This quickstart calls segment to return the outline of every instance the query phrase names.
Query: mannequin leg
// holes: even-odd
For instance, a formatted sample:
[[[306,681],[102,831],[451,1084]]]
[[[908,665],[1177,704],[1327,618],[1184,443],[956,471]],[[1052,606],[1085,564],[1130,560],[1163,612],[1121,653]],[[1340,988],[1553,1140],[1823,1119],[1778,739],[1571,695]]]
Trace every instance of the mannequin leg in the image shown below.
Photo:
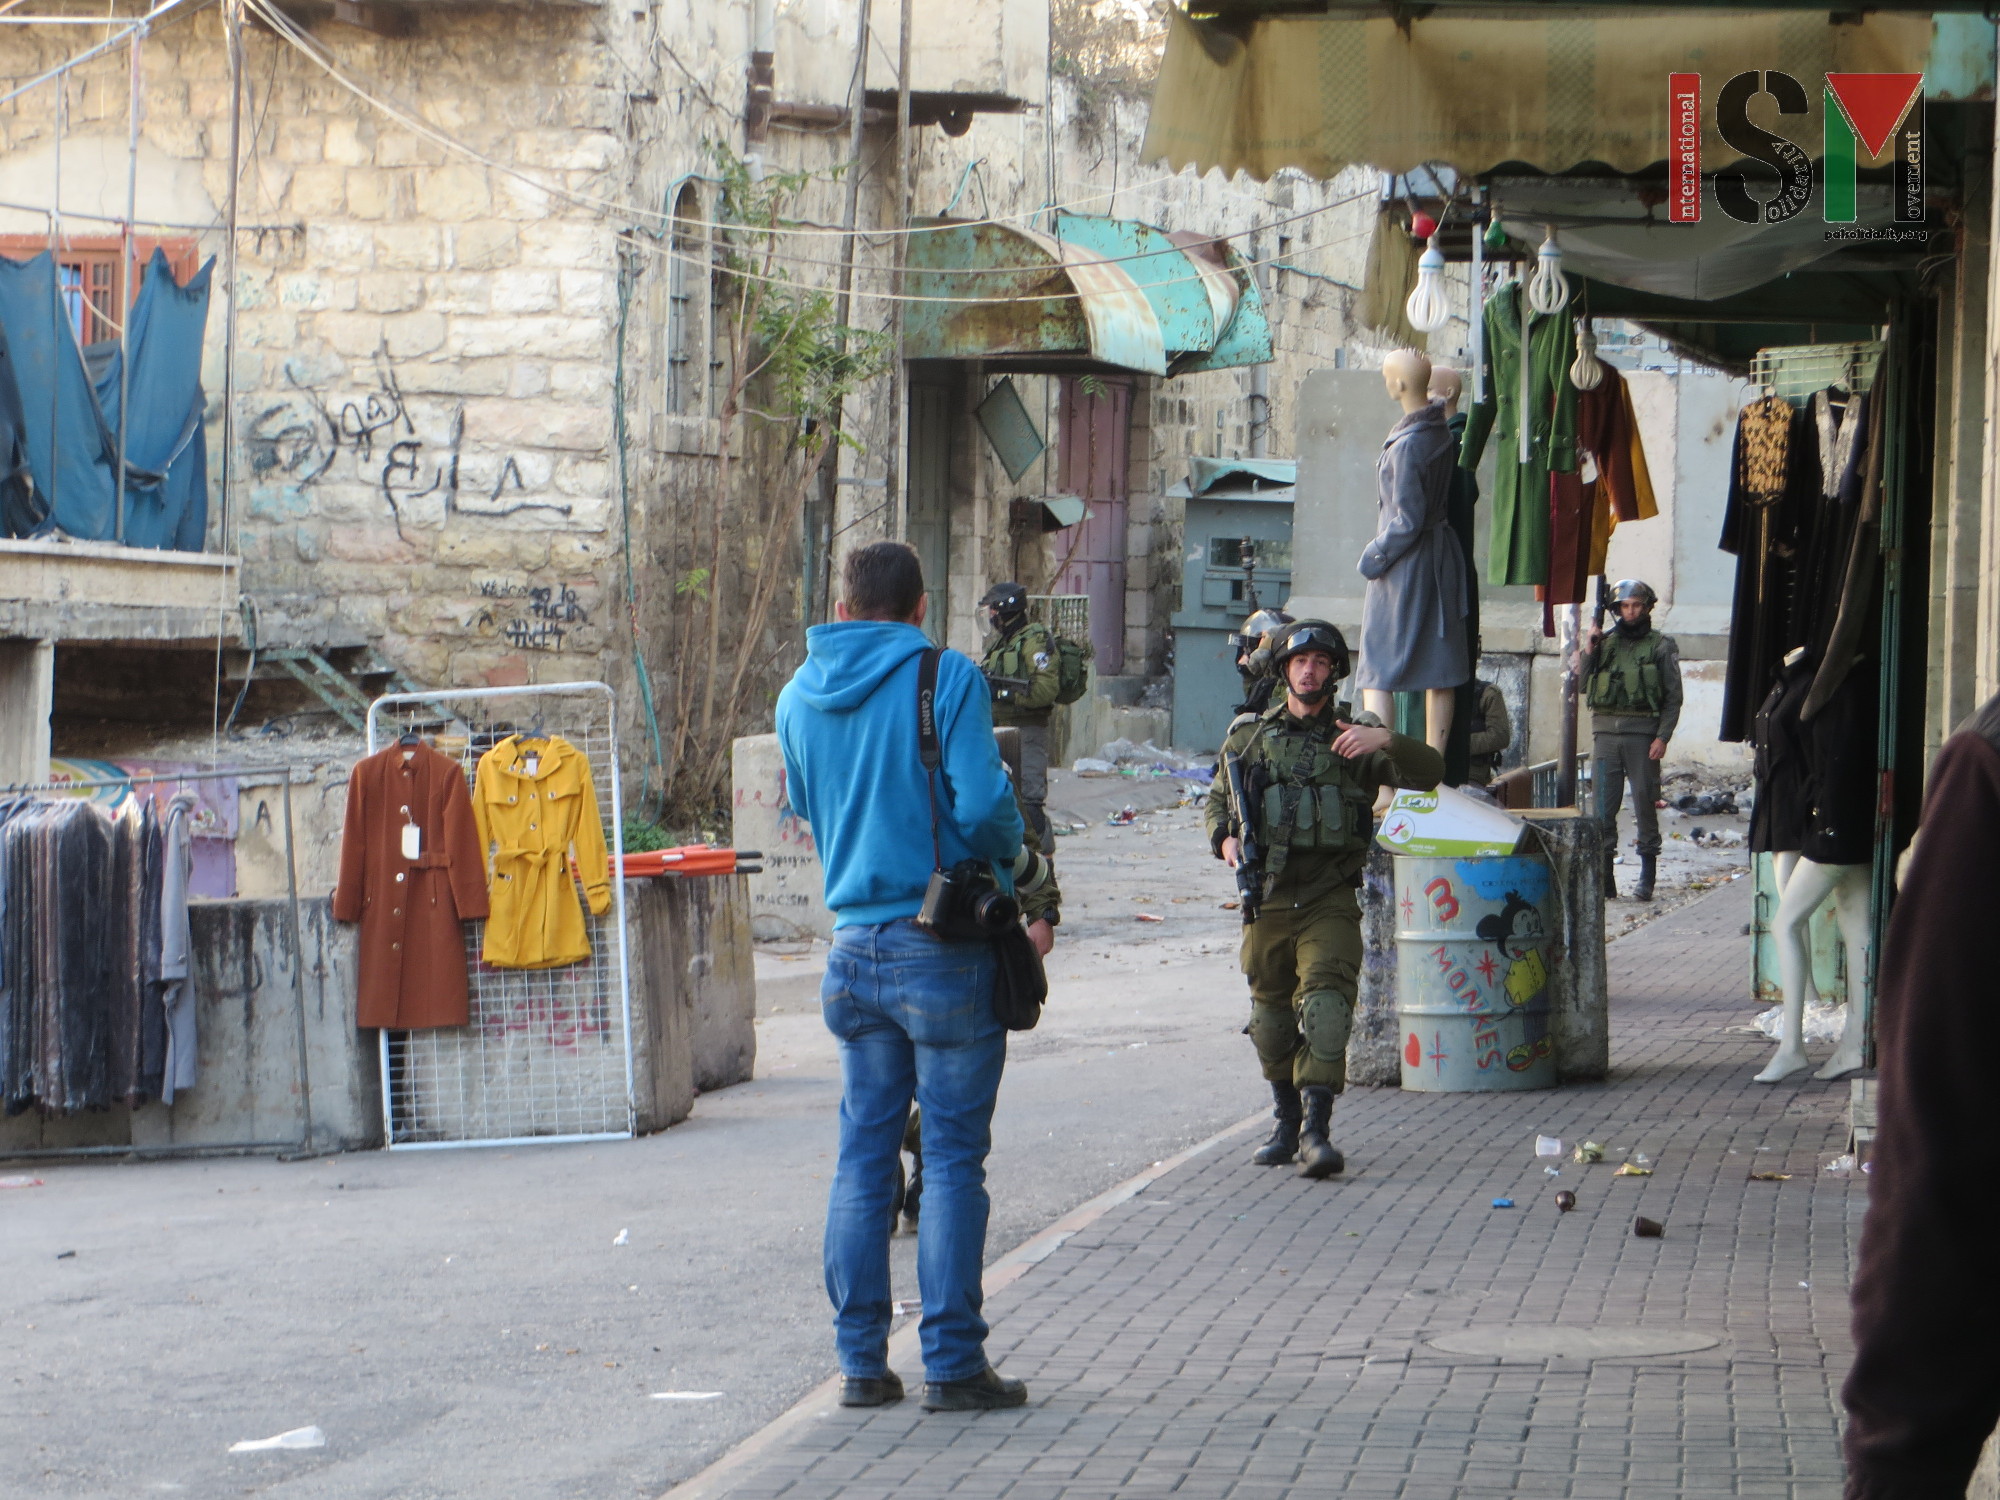
[[[1814,1074],[1817,1079],[1834,1080],[1861,1069],[1864,1065],[1869,1003],[1868,978],[1872,970],[1872,927],[1869,919],[1870,865],[1839,866],[1840,880],[1834,892],[1836,913],[1846,949],[1848,998],[1841,1039],[1832,1057]]]
[[[1452,723],[1455,699],[1455,689],[1426,689],[1426,741],[1433,748],[1443,754]]]
[[[1810,1065],[1803,1043],[1803,1011],[1808,996],[1816,997],[1812,975],[1809,933],[1811,915],[1833,894],[1846,867],[1820,865],[1800,857],[1783,885],[1775,928],[1779,953],[1780,977],[1784,1008],[1778,1052],[1767,1067],[1754,1076],[1757,1082],[1775,1083],[1805,1071]]]
[[[1374,715],[1385,726],[1393,730],[1396,723],[1394,696],[1390,690],[1366,688],[1362,690],[1362,705],[1365,711]],[[1392,786],[1383,786],[1378,790],[1372,810],[1375,817],[1379,819],[1386,811],[1396,795],[1396,789]]]

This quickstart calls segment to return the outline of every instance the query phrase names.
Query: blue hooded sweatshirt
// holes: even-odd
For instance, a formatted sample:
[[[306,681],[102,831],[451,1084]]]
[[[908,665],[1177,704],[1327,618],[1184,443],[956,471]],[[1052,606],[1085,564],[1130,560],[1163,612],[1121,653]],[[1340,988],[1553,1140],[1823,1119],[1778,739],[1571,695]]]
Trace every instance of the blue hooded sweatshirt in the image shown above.
[[[791,805],[809,822],[823,867],[826,905],[836,913],[836,928],[892,922],[918,913],[934,865],[925,772],[920,759],[917,722],[918,659],[931,643],[918,627],[901,622],[847,621],[810,628],[807,658],[778,697],[776,723]],[[973,856],[993,862],[1002,884],[1011,890],[1011,864],[1022,843],[1023,823],[992,732],[989,691],[979,668],[964,655],[946,649],[940,659],[936,709],[942,759],[937,775],[939,857],[945,868]]]

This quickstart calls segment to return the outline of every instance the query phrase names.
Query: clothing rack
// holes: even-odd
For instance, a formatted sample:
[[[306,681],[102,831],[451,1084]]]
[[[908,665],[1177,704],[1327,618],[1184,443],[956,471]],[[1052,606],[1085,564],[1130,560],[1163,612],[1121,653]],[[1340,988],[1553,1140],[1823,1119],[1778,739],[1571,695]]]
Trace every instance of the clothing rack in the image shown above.
[[[612,875],[613,908],[605,917],[583,913],[592,953],[576,964],[546,969],[500,968],[482,961],[485,920],[466,922],[469,1022],[465,1027],[380,1032],[384,1137],[390,1150],[618,1139],[635,1134],[634,1076],[615,692],[601,681],[388,694],[371,703],[367,718],[368,752],[388,748],[403,734],[440,731],[433,748],[457,761],[471,784],[481,755],[512,732],[564,738],[589,761],[599,796]]]
[[[1840,386],[1857,395],[1871,389],[1887,346],[1882,340],[1772,347],[1759,350],[1754,357],[1750,379],[1763,393],[1798,402],[1830,386]]]
[[[152,786],[181,786],[193,782],[279,775],[282,790],[288,907],[286,927],[292,951],[292,985],[296,1025],[296,1060],[301,1122],[297,1141],[210,1142],[150,1145],[102,1145],[12,1150],[0,1147],[0,1160],[57,1160],[67,1158],[134,1156],[164,1158],[272,1152],[289,1161],[314,1154],[307,1016],[305,996],[302,927],[295,846],[291,766],[265,764],[165,773],[139,772],[120,778],[93,778],[0,785],[0,799],[15,796],[52,797],[99,789],[132,790]]]

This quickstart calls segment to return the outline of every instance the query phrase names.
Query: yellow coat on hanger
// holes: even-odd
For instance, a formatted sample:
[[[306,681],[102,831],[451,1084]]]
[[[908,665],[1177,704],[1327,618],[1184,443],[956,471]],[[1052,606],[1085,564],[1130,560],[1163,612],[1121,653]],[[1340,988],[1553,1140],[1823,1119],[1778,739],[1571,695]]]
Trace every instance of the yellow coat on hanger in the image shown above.
[[[511,736],[483,755],[476,771],[473,806],[482,851],[489,860],[490,913],[485,930],[483,957],[487,963],[508,968],[545,968],[571,964],[592,954],[570,860],[572,853],[592,913],[603,916],[611,907],[609,857],[588,758],[563,739]]]

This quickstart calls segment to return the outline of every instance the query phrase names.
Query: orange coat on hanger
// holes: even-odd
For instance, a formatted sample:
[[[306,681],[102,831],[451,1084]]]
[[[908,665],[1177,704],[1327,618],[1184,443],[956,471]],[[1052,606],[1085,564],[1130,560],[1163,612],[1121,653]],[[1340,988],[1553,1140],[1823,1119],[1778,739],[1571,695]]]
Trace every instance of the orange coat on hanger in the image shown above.
[[[529,969],[562,966],[589,957],[592,952],[570,860],[572,851],[592,913],[603,916],[611,907],[610,862],[588,758],[563,739],[511,736],[483,755],[477,767],[473,800],[481,851],[489,856],[491,913],[485,932],[483,959],[494,966]]]
[[[487,916],[488,898],[481,848],[462,769],[456,761],[425,746],[393,745],[358,762],[350,777],[333,914],[338,921],[361,923],[357,1025],[368,1028],[407,1029],[464,1026],[469,1021],[466,945],[461,922]],[[416,857],[407,854],[406,837],[414,839]]]

